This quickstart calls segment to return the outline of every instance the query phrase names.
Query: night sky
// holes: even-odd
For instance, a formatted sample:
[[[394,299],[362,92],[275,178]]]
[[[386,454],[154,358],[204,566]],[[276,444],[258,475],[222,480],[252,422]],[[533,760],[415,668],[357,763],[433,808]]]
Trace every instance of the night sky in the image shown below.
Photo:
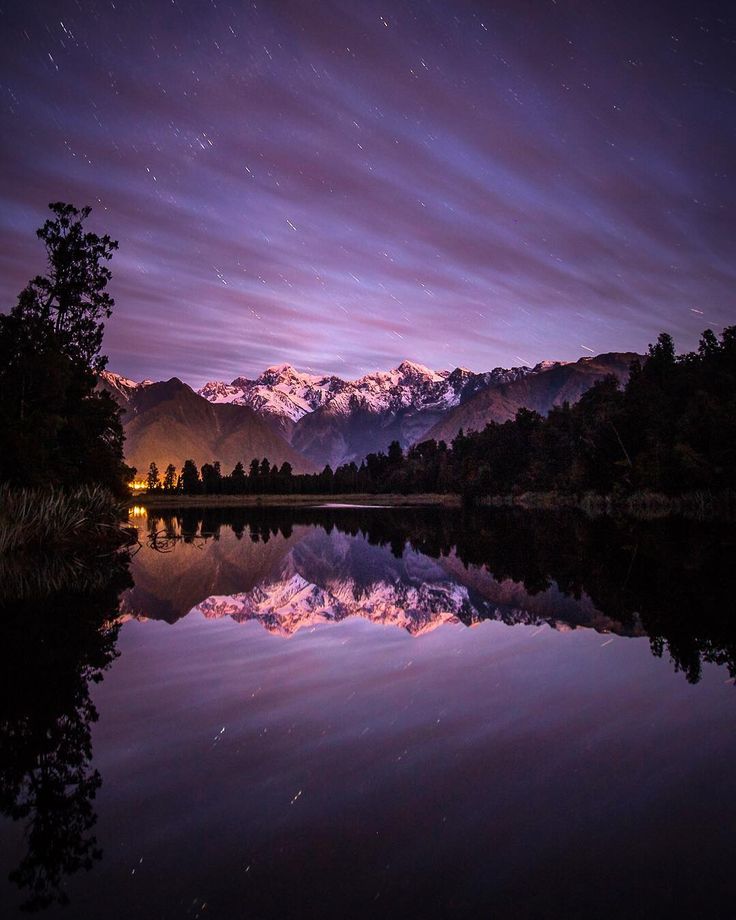
[[[674,334],[679,351],[695,347],[700,330],[736,323],[736,4],[515,0],[490,4],[422,2],[273,2],[0,0],[0,260],[1,310],[10,308],[23,284],[43,267],[42,248],[33,235],[52,199],[93,205],[92,226],[121,241],[112,265],[116,311],[104,341],[111,368],[137,379],[179,376],[193,384],[255,373],[276,362],[351,377],[410,358],[437,368],[463,366],[477,370],[615,350],[643,350],[662,328]]]

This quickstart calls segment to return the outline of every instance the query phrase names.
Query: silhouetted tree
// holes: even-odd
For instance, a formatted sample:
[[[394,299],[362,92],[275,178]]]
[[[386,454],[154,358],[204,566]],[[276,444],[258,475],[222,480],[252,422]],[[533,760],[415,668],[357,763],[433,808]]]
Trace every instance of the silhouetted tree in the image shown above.
[[[177,480],[177,475],[175,466],[170,463],[166,468],[163,481],[163,487],[165,491],[170,492],[176,490]]]
[[[16,306],[6,315],[0,315],[0,428],[3,434],[0,455],[0,479],[24,485],[67,485],[96,481],[123,495],[132,472],[123,462],[123,435],[119,417],[120,411],[109,393],[95,390],[96,374],[104,368],[107,360],[100,352],[104,329],[103,319],[110,315],[114,302],[105,289],[111,275],[106,263],[118,245],[107,236],[100,237],[83,228],[91,210],[58,203],[50,205],[52,215],[36,233],[46,247],[48,273],[35,277],[20,294]]]
[[[51,325],[61,350],[78,363],[97,372],[103,370],[108,360],[100,352],[104,331],[103,319],[110,317],[115,302],[105,289],[112,275],[106,264],[119,244],[107,235],[101,236],[85,230],[84,223],[91,213],[91,207],[78,208],[58,201],[48,206],[55,217],[47,219],[36,234],[45,244],[48,268],[47,275],[37,275],[20,295],[19,302],[23,315],[31,315]]]
[[[204,464],[201,469],[202,489],[207,494],[219,494],[222,490],[222,484],[221,465],[219,461],[212,464]]]
[[[181,472],[181,487],[184,494],[197,494],[200,490],[201,483],[200,482],[198,468],[192,459],[185,461],[184,465]]]
[[[388,450],[388,460],[389,464],[395,467],[400,466],[403,461],[403,451],[400,444],[396,439],[390,443]]]
[[[238,461],[230,475],[229,480],[230,491],[235,494],[243,494],[246,489],[246,476],[242,462]]]
[[[152,491],[158,489],[160,486],[160,475],[156,463],[152,461],[149,466],[149,468],[146,481],[148,490]]]
[[[97,818],[93,802],[103,780],[92,759],[92,727],[98,716],[89,688],[103,679],[105,670],[115,658],[118,623],[114,616],[122,589],[132,584],[127,572],[128,556],[119,555],[100,557],[97,546],[70,565],[69,587],[58,588],[57,561],[49,557],[34,558],[33,565],[41,587],[47,577],[55,592],[28,593],[28,577],[20,579],[21,596],[13,594],[13,579],[6,580],[0,601],[0,670],[4,692],[0,693],[0,813],[22,824],[25,853],[9,877],[25,894],[23,909],[29,912],[68,902],[67,877],[92,867],[103,854],[94,833]]]

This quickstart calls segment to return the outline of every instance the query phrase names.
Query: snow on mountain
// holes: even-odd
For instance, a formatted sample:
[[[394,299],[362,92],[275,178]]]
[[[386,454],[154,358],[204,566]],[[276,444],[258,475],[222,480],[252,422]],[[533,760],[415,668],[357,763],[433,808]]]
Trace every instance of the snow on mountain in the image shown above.
[[[114,396],[116,394],[126,402],[129,400],[132,393],[140,389],[151,385],[153,381],[147,379],[139,382],[133,380],[112,372],[105,370],[99,374],[99,383],[100,387],[112,391]]]
[[[199,613],[208,619],[231,618],[238,623],[256,621],[271,633],[287,638],[301,630],[358,616],[376,625],[397,627],[416,637],[426,634],[447,623],[472,626],[488,618],[512,625],[538,626],[545,624],[558,631],[571,631],[583,625],[604,633],[638,635],[637,628],[626,627],[601,614],[586,595],[574,601],[566,600],[555,584],[540,595],[529,595],[523,587],[509,579],[499,582],[481,567],[457,568],[457,578],[470,578],[470,583],[439,579],[425,581],[379,580],[368,588],[358,588],[353,578],[343,573],[314,584],[288,564],[281,578],[261,583],[248,592],[210,596],[193,607],[190,613]],[[565,617],[558,615],[561,607]]]
[[[357,409],[373,413],[396,412],[406,408],[445,410],[459,405],[461,401],[484,387],[517,379],[531,371],[527,367],[499,368],[479,375],[464,368],[436,371],[415,362],[404,360],[393,370],[373,372],[350,382],[335,376],[317,376],[298,371],[288,364],[270,367],[254,380],[240,376],[228,384],[217,380],[208,383],[197,392],[211,402],[224,402],[248,405],[260,413],[273,415],[294,422],[323,407],[331,414],[348,416]]]
[[[356,411],[372,413],[396,413],[406,409],[441,412],[455,408],[482,390],[516,381],[528,375],[541,373],[571,362],[545,360],[531,368],[524,366],[508,368],[497,367],[490,371],[477,373],[465,368],[436,371],[416,362],[405,360],[389,371],[376,371],[354,380],[346,380],[334,375],[316,375],[299,371],[289,364],[273,365],[254,379],[239,376],[230,383],[214,380],[208,382],[196,392],[212,404],[247,405],[262,415],[274,417],[290,431],[296,422],[319,409],[325,409],[332,416],[347,416]],[[105,370],[100,376],[102,384],[127,400],[134,390],[152,384],[151,379],[138,382]]]
[[[458,383],[460,387],[460,398],[453,401],[447,408],[453,408],[461,403],[466,402],[473,396],[481,390],[513,382],[521,379],[532,373],[536,373],[537,369],[532,370],[525,366],[508,368],[498,367],[490,371],[477,374],[462,368],[455,369],[452,374],[463,375],[458,377]]]
[[[531,372],[536,374],[544,372],[554,368],[565,366],[574,363],[569,361],[562,361],[545,359],[534,366]],[[581,358],[580,361],[585,361],[587,358]]]
[[[318,375],[298,370],[288,364],[273,365],[253,379],[242,376],[228,382],[214,380],[207,383],[196,393],[212,406],[249,408],[318,470],[328,463],[334,468],[350,461],[359,463],[368,453],[387,450],[391,442],[397,441],[404,449],[428,437],[449,442],[456,435],[458,427],[442,427],[448,419],[469,415],[469,404],[480,405],[479,400],[493,401],[509,388],[520,391],[518,403],[542,411],[528,393],[551,389],[570,362],[542,361],[534,367],[497,368],[480,374],[459,366],[452,370],[436,370],[406,359],[390,370],[372,372],[352,381],[332,375]],[[109,389],[126,410],[138,402],[142,387],[150,385],[150,381],[136,382],[106,371],[98,384]],[[587,358],[577,362],[588,379],[597,359]],[[460,427],[484,427],[485,414],[467,419]],[[512,417],[518,407],[510,402],[503,417]],[[564,391],[560,397],[574,401],[580,393]],[[549,378],[550,388],[542,386],[542,378]]]
[[[212,403],[219,404],[224,404],[236,402],[241,398],[242,392],[239,387],[218,381],[212,381],[205,384],[197,393]]]
[[[289,364],[270,367],[254,380],[244,377],[238,377],[229,384],[218,381],[210,382],[196,392],[210,402],[229,403],[249,406],[261,414],[274,415],[295,422],[323,404],[349,384],[335,376],[320,376],[299,372]]]

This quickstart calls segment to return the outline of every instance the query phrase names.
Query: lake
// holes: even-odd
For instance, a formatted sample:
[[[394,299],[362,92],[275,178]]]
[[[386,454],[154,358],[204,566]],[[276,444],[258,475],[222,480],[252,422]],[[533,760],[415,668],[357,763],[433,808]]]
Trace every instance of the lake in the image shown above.
[[[733,917],[732,845],[736,816],[736,623],[733,612],[734,536],[730,529],[684,521],[618,522],[563,513],[323,507],[318,508],[131,510],[140,541],[129,560],[88,562],[74,582],[50,579],[44,595],[31,573],[2,611],[2,760],[0,764],[0,914],[12,917],[24,905],[53,918],[498,917]]]

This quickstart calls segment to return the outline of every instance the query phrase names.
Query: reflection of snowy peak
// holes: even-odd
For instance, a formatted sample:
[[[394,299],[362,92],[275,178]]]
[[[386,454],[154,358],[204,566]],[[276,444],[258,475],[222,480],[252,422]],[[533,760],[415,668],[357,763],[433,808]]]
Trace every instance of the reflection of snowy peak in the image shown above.
[[[403,583],[379,582],[369,588],[359,589],[351,578],[335,580],[323,588],[305,580],[300,574],[294,574],[284,580],[258,586],[249,592],[227,596],[211,596],[193,608],[208,618],[230,617],[239,622],[257,620],[269,631],[288,636],[301,629],[323,623],[337,622],[352,616],[359,616],[377,624],[399,626],[415,636],[427,632],[446,622],[456,622],[471,615],[472,610],[466,588],[451,583],[410,585]]]

